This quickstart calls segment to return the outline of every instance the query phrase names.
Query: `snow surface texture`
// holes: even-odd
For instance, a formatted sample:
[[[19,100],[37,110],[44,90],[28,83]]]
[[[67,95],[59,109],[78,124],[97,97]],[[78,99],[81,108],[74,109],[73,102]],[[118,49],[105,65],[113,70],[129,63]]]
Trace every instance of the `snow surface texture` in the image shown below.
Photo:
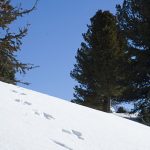
[[[150,150],[150,144],[149,140],[150,134],[150,128],[141,124],[110,114],[105,113],[71,103],[60,99],[36,92],[1,82],[0,83],[0,146],[0,150]]]

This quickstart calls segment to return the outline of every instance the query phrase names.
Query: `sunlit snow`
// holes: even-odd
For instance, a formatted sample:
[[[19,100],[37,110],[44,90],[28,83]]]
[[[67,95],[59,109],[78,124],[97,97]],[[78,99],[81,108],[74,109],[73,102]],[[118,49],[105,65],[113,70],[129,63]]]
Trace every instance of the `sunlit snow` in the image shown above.
[[[60,99],[36,92],[12,85],[0,82],[0,150],[150,150],[150,127],[145,126],[141,124],[110,114],[88,108],[65,101]]]

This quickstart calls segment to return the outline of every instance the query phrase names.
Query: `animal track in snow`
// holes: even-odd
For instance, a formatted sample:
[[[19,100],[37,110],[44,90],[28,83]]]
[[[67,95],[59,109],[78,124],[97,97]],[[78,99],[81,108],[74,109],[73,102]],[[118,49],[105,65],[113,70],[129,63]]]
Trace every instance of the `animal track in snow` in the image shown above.
[[[84,140],[83,136],[82,138],[82,133],[78,131],[74,130],[68,131],[70,130],[62,129],[62,132],[69,134],[74,134],[72,135],[78,136],[76,137],[82,140]]]
[[[18,91],[14,90],[10,90],[14,93],[18,93]]]
[[[22,100],[18,99],[15,99],[16,102],[20,102]]]
[[[44,117],[49,120],[51,119],[55,119],[53,116],[47,113],[43,112]]]
[[[73,149],[62,143],[54,140],[52,140],[54,143],[68,150],[73,150]]]
[[[21,95],[28,95],[22,92],[18,92],[17,90],[10,90],[14,93],[17,93]]]
[[[35,115],[43,117],[48,120],[52,120],[53,119],[54,121],[55,118],[51,115],[47,113],[38,111],[39,110],[33,110],[33,111]]]
[[[62,128],[62,132],[69,134],[72,134],[69,130],[63,129]]]
[[[35,110],[34,113],[36,115],[40,116],[40,113],[39,112]]]
[[[19,94],[22,95],[26,95],[28,94],[22,93]]]
[[[27,101],[24,101],[23,104],[26,105],[31,105],[33,104]]]
[[[24,105],[29,105],[29,106],[33,104],[27,101],[23,101],[20,99],[15,99],[15,103],[16,102],[20,103]]]
[[[79,139],[84,140],[83,136],[82,138],[82,133],[78,131],[74,130],[72,130],[72,133],[78,137]]]

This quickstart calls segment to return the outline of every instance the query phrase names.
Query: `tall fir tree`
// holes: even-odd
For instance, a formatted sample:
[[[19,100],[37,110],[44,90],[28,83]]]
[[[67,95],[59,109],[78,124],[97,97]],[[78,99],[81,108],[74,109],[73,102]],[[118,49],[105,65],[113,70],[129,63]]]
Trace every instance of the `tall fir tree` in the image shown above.
[[[15,76],[17,72],[25,74],[27,70],[32,69],[34,66],[31,64],[22,63],[22,62],[17,59],[16,54],[20,49],[22,44],[22,39],[27,33],[27,28],[24,28],[20,29],[19,27],[18,33],[11,32],[10,25],[12,25],[14,21],[18,19],[18,17],[21,17],[31,12],[35,7],[35,5],[32,9],[26,10],[24,10],[20,7],[22,6],[17,7],[12,5],[10,0],[0,0],[0,80],[6,82],[10,83],[15,84],[18,82],[23,82],[17,79],[16,78]]]
[[[110,12],[106,11],[102,12],[101,10],[96,13],[94,17],[91,18],[91,25],[88,25],[88,29],[87,33],[83,34],[83,37],[85,42],[81,43],[81,48],[77,52],[76,59],[77,63],[74,65],[74,69],[71,72],[71,77],[75,79],[79,84],[74,88],[75,92],[74,95],[75,99],[71,101],[106,112],[110,112],[111,101],[119,97],[124,90],[124,86],[120,84],[123,79],[122,66],[124,58],[124,53],[122,49],[124,44],[123,38],[121,38],[121,34],[118,33],[116,18]]]
[[[124,0],[123,4],[122,6],[118,5],[117,8],[117,16],[119,24],[121,30],[128,42],[127,46],[129,58],[131,63],[130,63],[128,71],[129,76],[128,81],[129,86],[130,84],[130,90],[126,91],[126,92],[123,97],[125,101],[137,101],[136,105],[135,110],[141,112],[139,113],[144,119],[146,115],[148,117],[144,120],[149,120],[149,125],[150,123],[150,71],[150,1],[148,0]]]

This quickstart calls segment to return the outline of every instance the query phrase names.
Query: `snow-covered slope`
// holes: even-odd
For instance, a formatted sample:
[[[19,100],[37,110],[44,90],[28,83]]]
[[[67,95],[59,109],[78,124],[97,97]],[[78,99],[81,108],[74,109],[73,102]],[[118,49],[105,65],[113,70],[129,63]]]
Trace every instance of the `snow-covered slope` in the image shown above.
[[[149,140],[150,136],[150,128],[148,127],[126,119],[121,118],[112,114],[105,113],[81,106],[68,102],[43,94],[22,88],[1,82],[0,83],[0,150],[150,150],[150,144]]]

